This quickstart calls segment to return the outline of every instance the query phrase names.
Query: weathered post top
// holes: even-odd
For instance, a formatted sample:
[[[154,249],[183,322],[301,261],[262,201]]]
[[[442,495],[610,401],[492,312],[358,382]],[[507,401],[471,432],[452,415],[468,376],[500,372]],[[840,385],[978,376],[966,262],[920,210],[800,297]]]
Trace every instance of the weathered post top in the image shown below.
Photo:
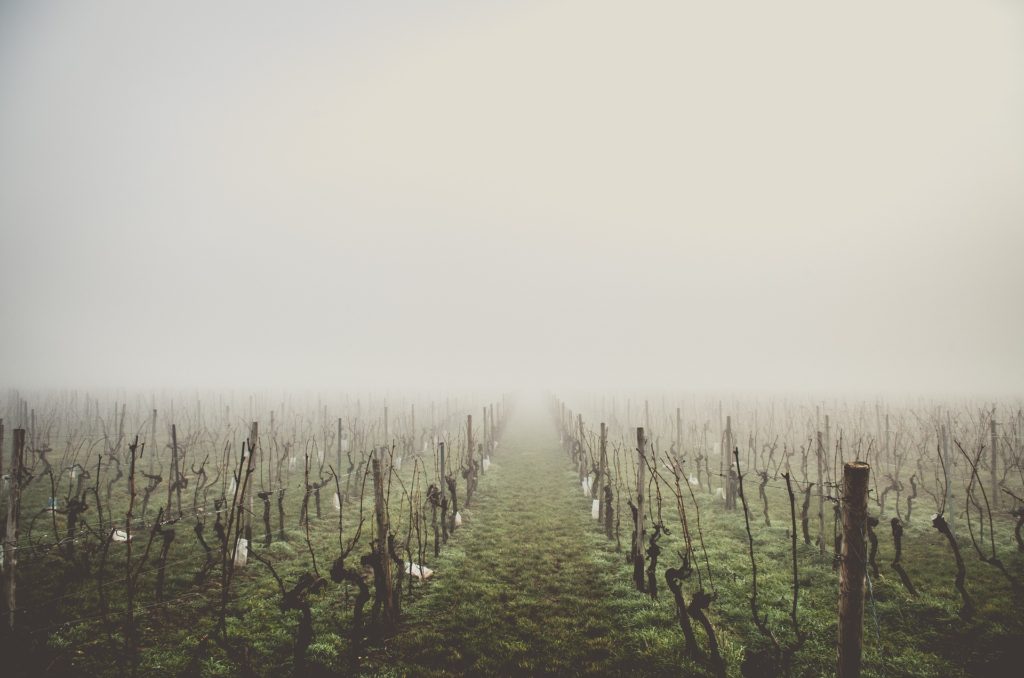
[[[840,581],[838,637],[838,678],[853,678],[860,675],[863,630],[864,586],[867,556],[865,539],[867,512],[867,495],[870,467],[867,463],[856,461],[844,463],[842,504],[842,525],[843,533]]]

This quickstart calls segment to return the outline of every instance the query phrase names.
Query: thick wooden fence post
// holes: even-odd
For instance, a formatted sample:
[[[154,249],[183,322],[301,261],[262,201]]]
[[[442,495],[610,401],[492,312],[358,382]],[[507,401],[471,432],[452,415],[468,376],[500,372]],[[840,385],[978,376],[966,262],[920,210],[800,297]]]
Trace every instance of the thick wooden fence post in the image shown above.
[[[376,525],[377,531],[377,556],[382,573],[382,578],[384,587],[383,598],[383,613],[385,624],[392,627],[397,621],[396,607],[393,592],[393,581],[390,554],[388,548],[389,524],[384,492],[384,484],[378,452],[372,460]]]
[[[646,460],[645,453],[646,439],[643,427],[637,427],[637,487],[636,491],[637,499],[636,510],[635,533],[632,546],[632,550],[634,573],[634,581],[638,591],[645,591],[645,579],[644,572],[645,552],[644,535],[646,472]]]
[[[11,632],[15,629],[16,593],[16,569],[18,553],[19,527],[22,471],[24,463],[25,429],[19,428],[13,431],[13,445],[8,498],[8,507],[5,536],[3,545],[4,553],[4,607],[7,614],[6,624]]]
[[[472,414],[467,415],[467,462],[472,462],[474,451],[474,445],[472,423]]]
[[[838,678],[855,678],[860,675],[863,631],[864,589],[867,556],[865,535],[867,512],[867,494],[870,466],[862,462],[849,462],[844,465],[843,486],[843,534],[840,582],[838,635]]]

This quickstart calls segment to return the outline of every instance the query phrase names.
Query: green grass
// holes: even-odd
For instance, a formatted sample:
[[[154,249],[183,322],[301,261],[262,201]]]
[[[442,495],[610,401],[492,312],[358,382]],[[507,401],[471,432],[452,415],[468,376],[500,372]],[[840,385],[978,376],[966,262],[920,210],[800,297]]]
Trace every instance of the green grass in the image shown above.
[[[524,414],[513,420],[471,506],[461,511],[465,521],[438,558],[427,558],[436,575],[403,597],[403,619],[397,634],[357,653],[349,643],[353,592],[332,584],[313,598],[314,639],[308,654],[311,673],[379,675],[710,675],[709,668],[684,656],[683,639],[663,576],[664,568],[679,565],[680,531],[673,497],[664,487],[663,520],[673,533],[662,540],[658,601],[632,589],[631,568],[590,518],[590,498],[584,497],[549,420]],[[961,522],[961,544],[978,613],[966,623],[956,616],[961,602],[952,587],[955,570],[946,542],[929,524],[925,501],[919,502],[905,536],[904,563],[922,595],[909,597],[889,566],[893,545],[885,519],[878,530],[881,573],[865,615],[864,676],[1014,676],[1024,659],[1024,613],[1002,574],[976,559]],[[198,589],[190,583],[201,556],[189,523],[180,525],[169,560],[167,592],[174,605],[141,611],[142,675],[178,676],[191,664],[200,637],[213,631],[219,578]],[[765,645],[749,616],[750,567],[741,512],[727,512],[709,494],[697,494],[716,596],[710,611],[730,676],[738,676],[745,651]],[[263,566],[251,559],[234,583],[228,621],[230,634],[246,643],[260,675],[290,674],[298,612],[280,610],[276,586]],[[795,675],[834,675],[838,587],[831,561],[801,542],[798,557],[801,577],[800,622],[809,638],[794,660]],[[782,491],[769,491],[773,528],[764,527],[754,482],[747,485],[759,572],[760,603],[769,625],[785,643],[793,637],[788,614],[791,592],[787,503]],[[100,621],[94,620],[64,625],[33,636],[41,663],[55,672],[83,675],[117,675],[121,638],[109,639]],[[22,572],[21,604],[38,610],[35,627],[97,614],[95,578],[64,589],[67,573],[59,558],[50,558],[47,567]],[[302,531],[290,529],[288,542],[260,548],[288,584],[312,568]],[[326,494],[323,519],[312,526],[313,546],[323,575],[337,553],[336,515]],[[1012,524],[997,521],[999,553],[1015,576],[1024,579],[1024,562],[1012,543]],[[212,644],[197,665],[202,676],[236,676],[239,667]],[[151,604],[154,572],[142,576],[142,604]],[[299,493],[291,491],[288,523],[297,522]],[[346,530],[353,528],[359,506],[346,506]],[[54,607],[39,606],[67,591],[74,592]],[[111,579],[121,576],[123,562],[111,560]],[[630,527],[621,523],[622,544],[628,548]],[[688,599],[696,583],[688,581],[683,588]],[[708,648],[702,631],[696,630],[701,647]],[[123,609],[115,591],[112,609]]]

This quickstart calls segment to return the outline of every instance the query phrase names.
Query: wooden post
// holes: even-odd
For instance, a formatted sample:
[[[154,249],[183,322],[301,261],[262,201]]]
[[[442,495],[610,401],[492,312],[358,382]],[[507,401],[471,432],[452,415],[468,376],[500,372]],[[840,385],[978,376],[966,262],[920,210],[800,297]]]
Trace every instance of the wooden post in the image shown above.
[[[467,415],[467,462],[472,462],[474,451],[474,446],[472,426],[472,415]]]
[[[644,427],[637,427],[637,451],[638,455],[637,464],[637,503],[636,507],[637,513],[635,534],[632,546],[633,552],[634,580],[637,590],[641,591],[645,589],[644,565],[645,559],[644,527],[645,511],[646,465],[645,449],[646,443]]]
[[[735,509],[736,489],[735,483],[733,479],[732,465],[729,461],[724,463],[727,470],[726,477],[722,479],[726,486],[725,494],[725,500],[726,508],[730,510]],[[725,436],[722,453],[724,458],[731,455],[734,447],[731,423],[731,415],[726,415],[726,423]]]
[[[134,652],[134,648],[136,636],[136,630],[134,626],[134,605],[135,581],[132,577],[132,532],[133,514],[136,495],[135,475],[136,465],[136,455],[138,448],[138,435],[136,434],[134,442],[130,446],[130,462],[128,478],[129,488],[129,503],[125,518],[126,552],[125,568],[126,620],[127,647]]]
[[[952,483],[953,466],[949,442],[950,432],[948,427],[940,424],[940,429],[942,448],[943,462],[945,470],[944,517],[948,525],[951,532],[955,533],[954,525],[955,511]]]
[[[990,422],[991,454],[991,485],[988,494],[993,509],[998,509],[1000,501],[999,501],[1001,492],[999,491],[998,482],[997,466],[998,460],[998,442],[996,428],[996,423],[993,412],[993,416]]]
[[[720,453],[720,483],[724,489],[727,477],[727,472],[728,464],[727,460],[731,453],[731,449],[726,450],[725,431],[723,421],[722,406],[722,402],[718,401],[718,408],[719,437]]]
[[[578,473],[581,484],[588,477],[590,469],[587,466],[587,457],[584,451],[584,440],[585,442],[584,428],[581,414],[577,414],[577,422],[576,429],[578,436],[577,440],[578,444],[577,448],[579,455],[577,461]]]
[[[151,434],[148,443],[151,449],[151,453],[149,457],[149,473],[152,475],[154,471],[155,456],[159,453],[159,449],[156,443],[157,410],[154,408],[151,415]]]
[[[445,491],[446,464],[445,447],[445,443],[441,441],[438,443],[440,459],[440,482],[441,492],[444,493]]]
[[[177,447],[176,432],[172,428],[173,440],[173,445],[175,460],[175,486],[177,502],[178,516],[181,517],[182,513],[181,491],[182,489],[182,474],[178,465],[179,463],[177,451]],[[182,461],[182,466],[185,466]]]
[[[857,678],[860,674],[863,628],[865,565],[867,558],[865,538],[867,510],[867,492],[870,468],[868,464],[861,462],[852,462],[844,464],[843,485],[843,538],[840,580],[838,635],[838,678]]]
[[[829,461],[830,457],[834,459],[832,456],[834,452],[832,449],[831,440],[830,415],[826,414],[824,417],[825,422],[824,441],[824,462],[826,465],[830,463]],[[834,469],[835,472],[838,472],[838,469]]]
[[[384,622],[391,627],[397,622],[397,617],[393,589],[393,582],[390,555],[388,551],[388,545],[389,527],[379,455],[379,450],[378,455],[373,458],[372,465],[374,488],[375,513],[377,532],[377,555],[382,570],[384,587],[383,606]]]
[[[167,496],[165,516],[169,521],[172,512],[173,496],[174,488],[177,483],[178,466],[177,457],[176,425],[172,423],[171,428],[171,467],[169,470],[167,484]]]
[[[818,517],[819,527],[818,542],[820,555],[824,556],[826,551],[825,544],[826,540],[825,535],[824,506],[825,488],[823,482],[823,444],[822,433],[819,429],[817,432],[817,477],[818,499]]]
[[[606,481],[607,457],[607,432],[606,425],[603,421],[600,425],[599,456],[599,466],[597,482],[597,495],[599,502],[599,506],[598,523],[599,527],[603,525],[607,508],[603,488]]]
[[[483,432],[483,442],[479,445],[481,458],[480,463],[479,472],[482,477],[485,473],[483,462],[484,457],[487,456],[487,452],[485,448],[487,443],[488,435],[487,408],[483,406],[482,410]]]
[[[4,552],[4,607],[7,613],[6,623],[11,631],[15,629],[16,593],[16,570],[18,551],[21,489],[21,477],[24,464],[25,429],[19,428],[13,431],[13,445],[5,538],[3,546]]]

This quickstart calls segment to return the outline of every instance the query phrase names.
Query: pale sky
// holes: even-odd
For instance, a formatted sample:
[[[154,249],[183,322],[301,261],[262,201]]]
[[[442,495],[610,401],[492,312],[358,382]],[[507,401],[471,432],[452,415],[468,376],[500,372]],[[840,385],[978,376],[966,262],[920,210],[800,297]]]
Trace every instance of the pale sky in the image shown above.
[[[497,387],[514,386],[865,391],[1021,395],[1024,378],[1024,4],[1015,0],[613,2],[7,2],[0,3],[0,387]]]

